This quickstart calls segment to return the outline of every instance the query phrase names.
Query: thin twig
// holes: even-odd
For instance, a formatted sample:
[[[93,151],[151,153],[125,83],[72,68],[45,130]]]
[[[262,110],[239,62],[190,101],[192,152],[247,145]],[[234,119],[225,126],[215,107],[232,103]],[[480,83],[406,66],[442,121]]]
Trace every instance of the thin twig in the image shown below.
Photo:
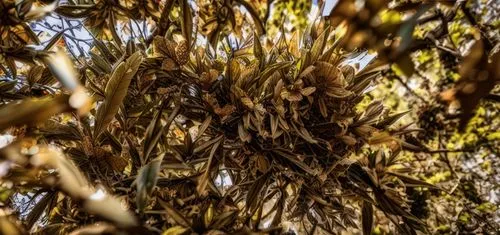
[[[471,153],[476,151],[473,149],[438,149],[436,150],[426,150],[422,152],[429,153],[457,153],[464,152]]]
[[[427,104],[429,104],[429,102],[412,90],[400,77],[396,75],[391,75],[393,76],[389,76],[389,78],[393,78],[400,82],[405,88],[409,93],[418,98],[423,102]]]

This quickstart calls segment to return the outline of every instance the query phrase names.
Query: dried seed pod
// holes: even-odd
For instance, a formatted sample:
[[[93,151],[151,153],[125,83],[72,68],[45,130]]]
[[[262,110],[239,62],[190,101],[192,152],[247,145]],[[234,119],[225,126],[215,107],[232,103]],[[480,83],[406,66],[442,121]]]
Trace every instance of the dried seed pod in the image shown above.
[[[187,41],[185,40],[180,41],[175,48],[175,55],[176,61],[179,65],[183,65],[187,63],[189,60],[189,46]]]

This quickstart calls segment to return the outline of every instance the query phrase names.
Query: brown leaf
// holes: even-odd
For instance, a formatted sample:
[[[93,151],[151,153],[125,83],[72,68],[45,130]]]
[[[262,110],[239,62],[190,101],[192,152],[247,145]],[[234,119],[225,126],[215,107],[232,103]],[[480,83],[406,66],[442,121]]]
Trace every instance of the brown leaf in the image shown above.
[[[263,191],[262,190],[266,189],[266,183],[268,180],[270,175],[270,171],[269,171],[262,175],[253,182],[250,188],[246,197],[246,204],[247,212],[250,212],[250,214],[253,214],[257,208],[256,208],[259,204],[259,199],[261,198],[259,194]]]
[[[238,211],[234,210],[230,210],[232,211],[227,211],[222,213],[216,217],[213,221],[211,225],[212,228],[216,229],[220,229],[227,225],[232,223],[237,217],[236,215]]]
[[[286,159],[291,163],[292,163],[298,167],[303,170],[307,173],[314,176],[315,174],[316,176],[317,172],[302,161],[294,154],[287,151],[279,150],[273,150],[274,153],[284,157]]]
[[[248,131],[244,128],[243,123],[239,122],[241,123],[238,123],[238,132],[240,139],[244,142],[250,142],[252,138],[252,137]]]
[[[471,48],[469,54],[464,59],[460,67],[460,80],[456,83],[455,87],[442,93],[441,96],[444,100],[451,101],[457,99],[460,103],[461,114],[460,115],[460,123],[459,127],[462,131],[474,114],[474,111],[482,98],[488,95],[493,88],[500,82],[500,53],[498,50],[488,57],[488,53],[484,49],[484,44],[482,40],[477,40]]]
[[[94,129],[94,137],[98,137],[101,133],[113,119],[127,94],[129,83],[130,85],[131,80],[137,71],[142,60],[142,54],[138,51],[129,57],[125,62],[121,62],[114,70],[105,88],[105,101],[98,107]]]
[[[306,68],[299,74],[298,79],[301,79],[307,76],[313,72],[316,68],[315,66],[311,65]]]
[[[158,116],[158,123],[156,124],[150,124],[156,126],[148,128],[152,131],[146,135],[147,139],[147,145],[145,144],[143,156],[144,161],[148,160],[149,156],[157,145],[159,141],[161,136],[165,134],[166,132],[170,127],[170,126],[179,113],[180,109],[180,106],[175,106],[174,110],[169,115],[165,125],[160,127],[157,124],[159,124],[159,118],[162,118]],[[161,112],[157,115],[161,116]],[[158,128],[160,129],[155,129]]]
[[[210,179],[210,176],[211,170],[210,170],[214,156],[217,150],[223,141],[224,136],[220,136],[214,139],[215,141],[213,145],[209,154],[207,163],[205,165],[205,171],[201,177],[200,175],[200,177],[197,188],[196,188],[198,193],[202,195],[206,194],[205,189]]]
[[[253,20],[255,28],[256,31],[259,36],[264,34],[265,33],[265,29],[264,22],[260,19],[258,11],[251,6],[247,1],[241,0],[237,0],[237,2],[245,7],[245,8],[250,14]]]
[[[30,162],[35,166],[48,166],[57,170],[59,175],[58,188],[65,193],[77,200],[83,201],[83,207],[90,213],[98,215],[120,226],[127,227],[136,226],[137,224],[136,220],[133,214],[123,209],[120,201],[102,191],[97,191],[89,186],[90,184],[78,168],[65,156],[60,152],[46,146],[38,146],[35,154],[31,157]]]
[[[168,216],[170,217],[178,224],[185,227],[190,227],[190,223],[187,218],[184,217],[182,213],[177,210],[170,204],[164,201],[160,200],[159,202],[162,207],[165,208],[166,211]]]
[[[192,39],[193,21],[192,23],[193,18],[190,5],[189,4],[187,0],[180,0],[179,3],[181,9],[182,15],[182,19],[180,20],[181,24],[181,30],[183,35],[187,42],[187,48],[189,48],[191,44]]]
[[[181,40],[177,45],[175,49],[176,61],[179,65],[182,65],[186,64],[189,60],[189,45],[187,40]]]
[[[14,222],[14,219],[10,218],[9,217],[9,216],[4,215],[0,215],[0,234],[18,235],[25,234],[27,234],[21,229],[21,225],[20,223],[18,224]],[[3,208],[2,210],[0,212],[3,212]]]
[[[155,54],[172,59],[176,58],[175,49],[176,47],[175,42],[171,41],[166,38],[158,36],[157,36],[153,38],[153,43]]]
[[[255,109],[254,108],[254,104],[252,100],[248,97],[243,97],[242,96],[241,101],[245,107],[246,107],[251,110]]]
[[[110,224],[106,223],[97,223],[99,224],[94,224],[81,227],[68,234],[71,235],[91,235],[110,234],[117,233],[116,228]]]
[[[406,77],[411,77],[415,71],[415,66],[411,58],[409,53],[405,55],[399,57],[396,63],[397,67],[403,72]]]
[[[412,187],[427,187],[436,189],[438,188],[434,185],[418,179],[411,176],[399,173],[392,171],[387,171],[385,172],[396,177],[403,181],[405,184],[406,185]]]
[[[282,98],[292,102],[297,102],[302,100],[303,98],[303,97],[300,92],[296,91],[290,91],[286,89],[283,89],[281,92],[281,96]]]
[[[310,95],[316,91],[316,87],[308,87],[301,89],[300,93],[304,96],[308,96]]]
[[[57,52],[48,56],[48,57],[44,58],[44,61],[47,65],[51,72],[61,83],[63,85],[68,89],[73,91],[80,86],[79,82],[77,78],[77,74],[73,66],[71,59],[61,50],[57,50]]]
[[[40,217],[46,210],[49,215],[55,205],[56,199],[57,201],[58,192],[56,191],[50,191],[45,193],[40,199],[36,199],[38,200],[34,207],[31,209],[27,217],[26,218],[26,223],[27,229],[31,229]]]
[[[210,114],[203,122],[199,127],[199,128],[196,139],[198,139],[202,137],[202,136],[208,128],[210,125],[212,121],[212,117]]]
[[[345,88],[337,87],[328,87],[326,93],[329,96],[335,98],[344,98],[349,96],[352,95],[352,92],[349,91],[344,89]]]
[[[66,95],[59,95],[59,96],[37,99],[33,98],[24,100],[20,102],[13,102],[0,107],[0,132],[10,127],[26,124],[36,124],[44,121],[57,114],[73,110],[68,103],[70,96]]]
[[[371,203],[364,201],[363,200],[362,211],[362,220],[363,234],[366,235],[370,235],[372,230],[373,224],[373,207]]]
[[[160,171],[161,162],[162,162],[164,154],[163,154],[153,160],[139,170],[136,181],[137,190],[136,203],[138,211],[143,211],[147,205],[148,199],[154,187],[156,186],[158,175]]]
[[[311,58],[310,56],[311,61],[316,61],[322,53],[324,49],[329,33],[329,29],[325,29],[318,37],[314,42],[311,49]]]
[[[253,53],[257,60],[261,61],[265,59],[264,57],[263,59],[264,53],[262,46],[260,42],[259,37],[258,35],[254,33],[253,38]]]

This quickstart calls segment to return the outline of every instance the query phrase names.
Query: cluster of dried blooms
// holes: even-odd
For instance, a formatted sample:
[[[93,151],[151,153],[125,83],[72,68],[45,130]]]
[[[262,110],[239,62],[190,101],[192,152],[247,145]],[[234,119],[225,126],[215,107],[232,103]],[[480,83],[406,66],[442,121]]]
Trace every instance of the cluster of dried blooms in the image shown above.
[[[389,221],[394,231],[404,234],[429,233],[428,227],[413,207],[426,202],[411,197],[424,189],[440,193],[442,189],[412,175],[416,170],[399,156],[402,151],[432,152],[412,135],[421,130],[409,125],[393,125],[407,112],[393,112],[379,100],[365,101],[370,98],[369,90],[378,84],[382,75],[399,76],[389,68],[392,63],[407,77],[416,72],[409,52],[432,46],[427,38],[414,40],[411,33],[426,12],[441,4],[428,2],[396,4],[399,11],[413,12],[408,19],[398,22],[380,21],[380,14],[387,14],[389,1],[366,1],[361,8],[355,1],[339,1],[329,17],[318,17],[302,30],[291,32],[282,27],[276,38],[265,38],[272,1],[219,0],[203,1],[173,0],[156,1],[74,0],[65,2],[0,0],[1,66],[3,72],[0,81],[0,132],[14,136],[13,141],[0,149],[0,189],[8,198],[0,200],[0,234],[40,233],[45,234],[276,234],[293,232],[288,228],[291,223],[309,234],[359,230],[370,235],[381,217]],[[464,110],[459,123],[464,126],[471,117],[474,109],[498,81],[498,54],[492,47],[492,42],[480,35],[460,70],[463,80],[442,95],[445,100],[459,100]],[[31,23],[46,19],[49,15],[69,19],[82,19],[82,25],[63,28],[44,43],[31,28]],[[76,56],[66,40],[72,40],[78,47],[77,36],[65,35],[78,27],[87,27],[94,38],[88,51]],[[360,69],[349,60],[358,55],[359,49],[370,49],[378,53],[377,60]],[[24,212],[16,210],[15,198],[24,193],[30,193],[35,205]],[[463,6],[463,2],[451,6],[453,12]],[[422,125],[431,125],[423,118]]]

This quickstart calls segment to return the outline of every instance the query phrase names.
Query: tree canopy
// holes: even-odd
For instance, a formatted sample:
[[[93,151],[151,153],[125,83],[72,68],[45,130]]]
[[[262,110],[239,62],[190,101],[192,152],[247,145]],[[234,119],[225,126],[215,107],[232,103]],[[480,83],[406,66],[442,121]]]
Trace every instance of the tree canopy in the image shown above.
[[[306,1],[275,0],[0,0],[0,225],[0,234],[365,234],[494,234],[500,230],[499,194],[500,102],[499,2],[492,0],[439,1],[375,0]]]

